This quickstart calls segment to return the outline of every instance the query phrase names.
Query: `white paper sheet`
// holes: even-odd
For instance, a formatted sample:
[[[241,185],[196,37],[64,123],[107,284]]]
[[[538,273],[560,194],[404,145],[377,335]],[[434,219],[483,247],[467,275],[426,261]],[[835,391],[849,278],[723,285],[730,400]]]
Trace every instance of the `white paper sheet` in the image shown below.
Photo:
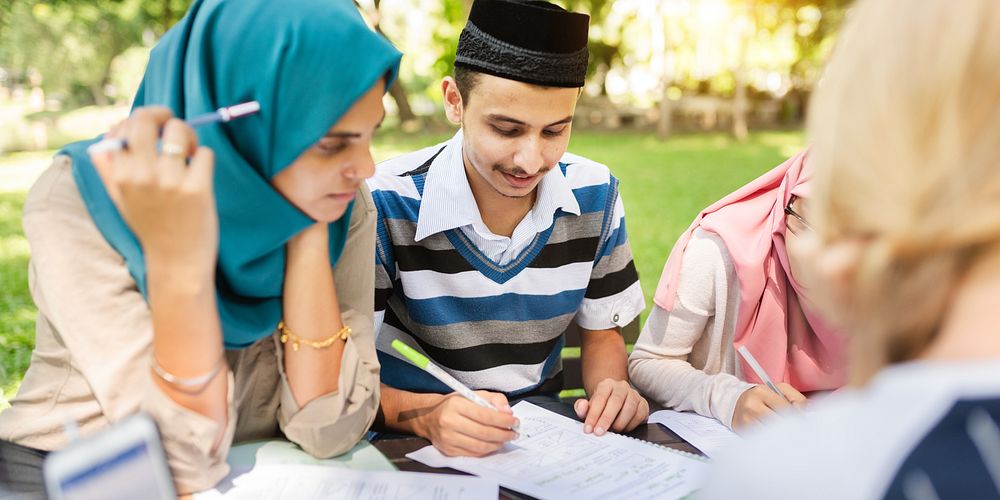
[[[716,419],[707,417],[691,412],[679,412],[672,410],[660,410],[650,415],[647,422],[662,424],[674,432],[683,439],[707,455],[711,457],[720,451],[740,441],[742,438]]]
[[[320,465],[257,465],[251,470],[233,479],[232,484],[194,495],[195,500],[237,499],[242,500],[301,499],[394,500],[497,500],[500,488],[496,482],[470,476],[400,472],[354,470]]]
[[[642,441],[611,433],[600,437],[583,433],[581,423],[522,401],[513,407],[514,413],[520,420],[520,439],[511,442],[498,452],[483,458],[447,457],[431,446],[408,454],[409,458],[433,467],[450,467],[499,482],[502,486],[542,499],[568,498],[572,500],[626,498],[630,500],[683,498],[700,487],[708,467],[705,461],[686,454],[670,451]]]
[[[232,446],[226,459],[234,471],[240,473],[251,468],[255,465],[323,465],[354,469],[396,471],[396,467],[370,443],[362,440],[350,450],[333,458],[325,459],[314,458],[295,444],[283,439],[271,439],[271,440],[243,443]]]

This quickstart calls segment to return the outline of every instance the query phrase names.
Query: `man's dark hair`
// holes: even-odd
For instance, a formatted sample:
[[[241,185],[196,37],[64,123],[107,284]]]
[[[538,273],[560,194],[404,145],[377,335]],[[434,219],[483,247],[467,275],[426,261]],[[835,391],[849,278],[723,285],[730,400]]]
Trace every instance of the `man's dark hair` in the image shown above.
[[[461,65],[455,65],[453,77],[454,78],[464,106],[468,106],[471,93],[474,88],[478,83],[480,77],[483,73],[472,68]],[[583,87],[578,88],[578,94],[582,94]],[[553,88],[548,86],[537,85],[543,88]]]
[[[462,65],[456,65],[454,68],[454,78],[464,106],[468,106],[470,96],[473,89],[479,80],[480,72]]]

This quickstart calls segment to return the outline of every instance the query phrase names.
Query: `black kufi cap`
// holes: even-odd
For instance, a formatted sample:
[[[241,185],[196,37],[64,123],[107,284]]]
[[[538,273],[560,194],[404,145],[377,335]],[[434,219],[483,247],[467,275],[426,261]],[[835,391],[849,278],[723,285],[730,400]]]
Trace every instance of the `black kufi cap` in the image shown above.
[[[588,61],[587,43],[588,39],[589,16],[569,11],[548,2],[536,0],[476,0],[472,7],[468,22],[460,35],[455,64],[495,76],[537,85],[561,87],[583,87]]]

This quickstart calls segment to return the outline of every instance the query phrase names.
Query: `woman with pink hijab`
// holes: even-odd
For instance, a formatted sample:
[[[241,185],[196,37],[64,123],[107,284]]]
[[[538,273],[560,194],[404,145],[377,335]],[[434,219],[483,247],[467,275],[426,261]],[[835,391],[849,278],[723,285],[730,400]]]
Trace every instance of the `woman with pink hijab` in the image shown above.
[[[800,274],[798,237],[812,230],[802,213],[809,195],[809,173],[806,150],[702,211],[677,241],[667,261],[655,295],[655,305],[629,359],[630,380],[644,395],[666,407],[713,417],[733,429],[755,422],[786,406],[805,404],[803,393],[836,389],[845,382],[842,360],[843,339],[812,312],[807,291],[795,277]],[[736,351],[744,345],[784,394],[780,396],[766,386]]]

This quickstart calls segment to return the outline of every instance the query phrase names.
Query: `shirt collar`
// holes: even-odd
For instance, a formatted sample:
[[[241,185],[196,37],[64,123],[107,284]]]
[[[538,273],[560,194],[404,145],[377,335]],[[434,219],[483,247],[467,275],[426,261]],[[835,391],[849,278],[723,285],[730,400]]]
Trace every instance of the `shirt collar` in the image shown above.
[[[462,151],[463,145],[463,131],[459,130],[429,167],[425,180],[414,240],[418,242],[429,236],[468,225],[479,225],[485,227],[467,178]],[[528,216],[533,217],[540,232],[550,226],[556,211],[560,209],[580,216],[579,204],[561,168],[557,167],[549,171],[540,181],[535,204]]]

